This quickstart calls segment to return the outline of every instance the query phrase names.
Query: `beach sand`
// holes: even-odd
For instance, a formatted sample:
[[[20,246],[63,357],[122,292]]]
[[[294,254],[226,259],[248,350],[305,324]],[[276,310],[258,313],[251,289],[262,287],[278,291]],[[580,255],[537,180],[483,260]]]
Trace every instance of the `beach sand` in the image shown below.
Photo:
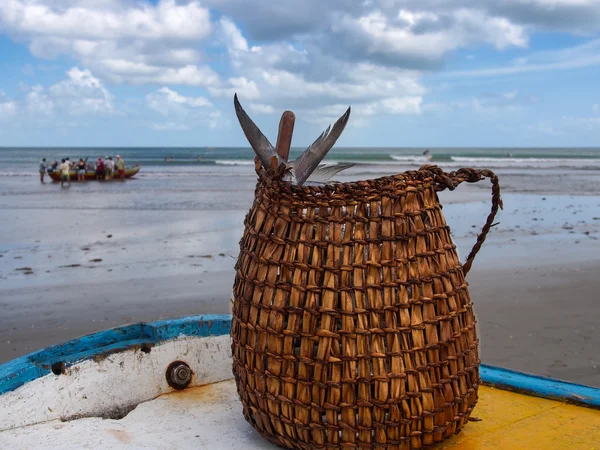
[[[159,207],[132,211],[94,207],[46,210],[34,199],[2,197],[0,223],[3,231],[0,252],[0,363],[53,344],[111,327],[129,323],[196,314],[229,312],[235,262],[244,217],[252,199],[253,178],[247,177],[242,183],[251,189],[192,191],[190,195],[210,195],[230,209],[167,208],[174,203],[167,194],[155,193]],[[539,174],[537,179],[509,172],[500,173],[505,209],[496,217],[500,224],[492,229],[467,278],[478,322],[481,360],[487,363],[600,387],[600,335],[597,324],[600,317],[600,174],[582,172],[569,175]],[[445,215],[464,261],[489,211],[489,182],[441,193]],[[76,187],[64,196],[77,205],[89,204],[85,193]]]

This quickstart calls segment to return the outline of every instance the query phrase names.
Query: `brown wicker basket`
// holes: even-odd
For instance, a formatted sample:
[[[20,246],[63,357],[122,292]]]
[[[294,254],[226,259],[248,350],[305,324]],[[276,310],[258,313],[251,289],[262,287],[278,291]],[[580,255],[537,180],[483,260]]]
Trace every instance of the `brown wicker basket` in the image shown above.
[[[253,204],[246,218],[236,270],[232,330],[233,370],[245,417],[263,436],[282,447],[301,449],[375,448],[412,449],[439,442],[462,429],[478,399],[479,370],[478,343],[471,300],[464,277],[491,226],[501,202],[498,179],[490,170],[461,169],[449,174],[432,165],[398,175],[371,180],[314,187],[294,185],[281,181],[282,171],[261,171]],[[491,214],[464,266],[460,263],[436,193],[464,182],[475,182],[490,177],[493,187]]]

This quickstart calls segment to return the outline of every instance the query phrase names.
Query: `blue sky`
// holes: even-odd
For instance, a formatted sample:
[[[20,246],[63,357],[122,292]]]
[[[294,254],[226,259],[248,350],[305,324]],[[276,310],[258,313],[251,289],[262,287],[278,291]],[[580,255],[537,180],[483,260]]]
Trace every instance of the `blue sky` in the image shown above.
[[[351,2],[343,0],[291,0],[274,3],[270,0],[131,1],[127,0],[1,0],[0,9],[0,146],[246,146],[232,107],[234,91],[247,111],[273,143],[281,113],[290,108],[297,116],[293,145],[307,145],[351,104],[353,113],[338,146],[600,146],[600,0],[370,0]]]

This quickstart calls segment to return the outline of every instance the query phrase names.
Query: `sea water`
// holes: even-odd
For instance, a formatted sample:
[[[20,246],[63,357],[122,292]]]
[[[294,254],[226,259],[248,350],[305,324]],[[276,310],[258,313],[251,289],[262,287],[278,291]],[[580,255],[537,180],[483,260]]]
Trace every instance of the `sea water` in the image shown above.
[[[428,149],[433,158],[434,163],[450,167],[485,165],[495,168],[506,167],[551,168],[575,168],[590,167],[600,170],[600,148],[393,148],[334,147],[328,154],[324,162],[332,163],[343,162],[354,162],[360,165],[380,165],[417,166],[427,162],[423,152]],[[130,164],[140,164],[145,167],[180,167],[215,166],[253,166],[254,153],[247,147],[234,147],[220,148],[212,147],[190,148],[151,148],[147,147],[129,148],[20,148],[0,147],[0,170],[4,175],[11,170],[15,173],[36,172],[39,160],[45,157],[49,163],[67,157],[72,161],[85,157],[90,163],[101,157],[120,155]],[[290,159],[296,158],[304,149],[294,147],[291,151]]]
[[[250,206],[256,181],[252,149],[243,147],[235,148],[58,148],[0,148],[0,206],[4,211],[27,208],[43,210],[58,209],[79,209],[83,210],[104,209],[153,210],[233,210],[246,209]],[[462,167],[485,167],[496,171],[528,176],[541,173],[554,176],[570,172],[579,172],[592,175],[600,171],[600,148],[428,148],[433,158],[431,162],[449,171]],[[429,162],[423,154],[426,148],[354,148],[334,147],[323,161],[331,165],[341,162],[355,162],[355,166],[335,177],[342,181],[372,178],[415,169]],[[118,154],[125,159],[127,166],[140,165],[142,170],[133,179],[122,182],[72,182],[71,188],[60,188],[60,183],[53,183],[47,178],[45,184],[39,183],[38,166],[41,158],[46,158],[47,164],[69,157],[72,162],[84,157],[89,162]],[[292,148],[290,159],[295,158],[304,149]]]

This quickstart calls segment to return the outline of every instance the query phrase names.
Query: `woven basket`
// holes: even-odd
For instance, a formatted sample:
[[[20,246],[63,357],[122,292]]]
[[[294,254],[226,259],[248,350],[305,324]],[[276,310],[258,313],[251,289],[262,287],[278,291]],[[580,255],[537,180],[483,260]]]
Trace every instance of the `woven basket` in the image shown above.
[[[501,201],[497,176],[488,170],[461,169],[446,175],[439,167],[429,165],[400,175],[352,183],[338,183],[321,187],[293,186],[281,180],[281,168],[278,173],[261,171],[252,206],[246,218],[236,270],[232,329],[233,371],[246,420],[266,438],[282,447],[301,449],[375,448],[412,449],[441,441],[462,429],[477,401],[479,380],[478,342],[471,300],[464,277],[491,226]],[[436,192],[467,182],[476,182],[490,177],[493,187],[492,211],[464,266],[459,261]]]

